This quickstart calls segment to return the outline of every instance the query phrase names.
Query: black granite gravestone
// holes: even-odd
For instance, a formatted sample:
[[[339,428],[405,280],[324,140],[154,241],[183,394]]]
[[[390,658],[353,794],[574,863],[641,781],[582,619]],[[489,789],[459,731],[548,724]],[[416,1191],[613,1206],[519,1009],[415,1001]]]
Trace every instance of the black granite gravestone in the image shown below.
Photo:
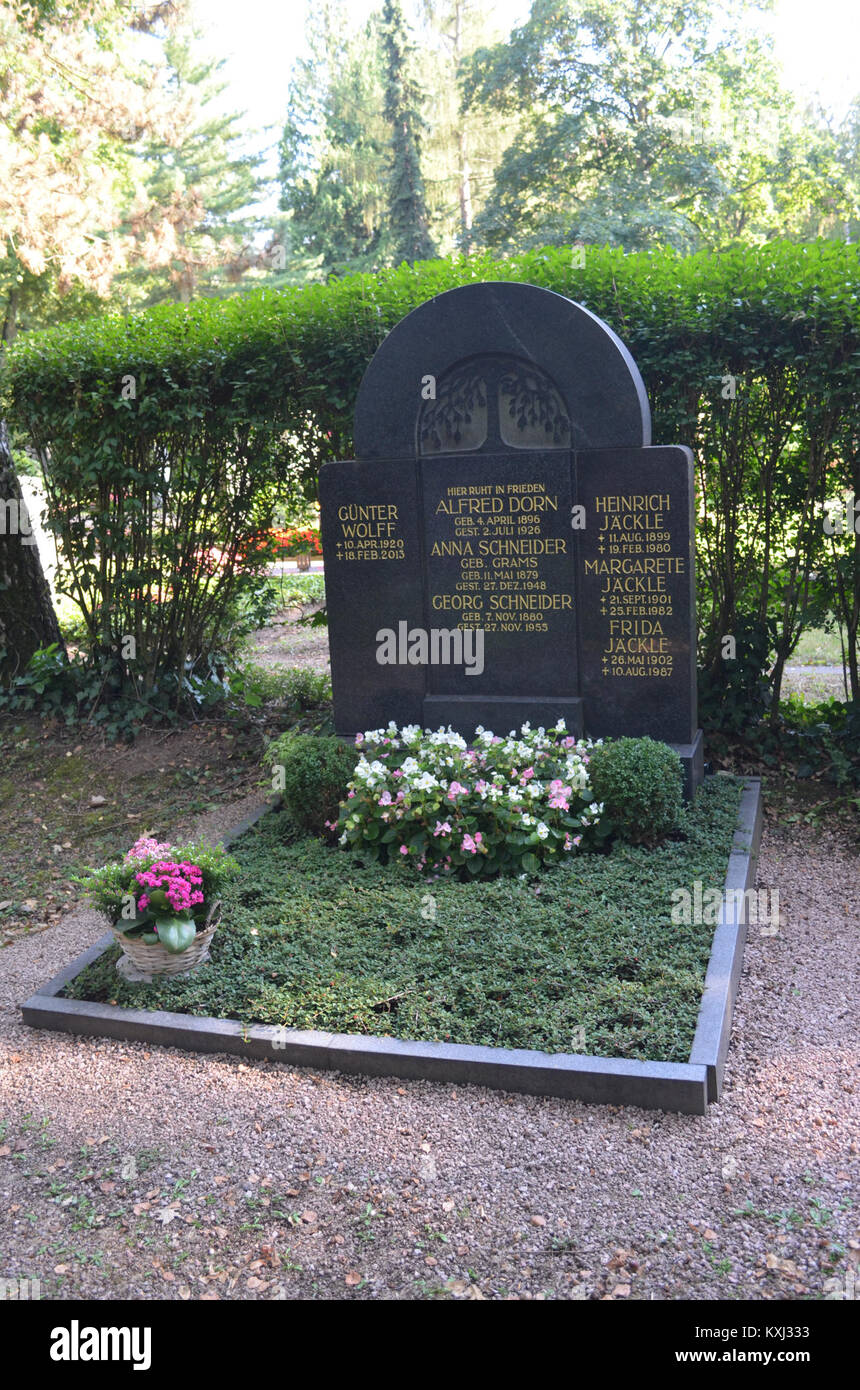
[[[320,501],[336,730],[344,736],[389,724],[450,725],[469,738],[479,724],[503,734],[527,721],[548,727],[563,717],[570,732],[595,737],[647,734],[674,745],[683,760],[688,797],[702,779],[702,743],[696,712],[692,455],[685,447],[650,447],[650,414],[642,380],[628,351],[604,322],[565,297],[524,283],[472,284],[437,296],[409,314],[383,341],[363,377],[354,414],[357,461],[326,464],[320,473]]]

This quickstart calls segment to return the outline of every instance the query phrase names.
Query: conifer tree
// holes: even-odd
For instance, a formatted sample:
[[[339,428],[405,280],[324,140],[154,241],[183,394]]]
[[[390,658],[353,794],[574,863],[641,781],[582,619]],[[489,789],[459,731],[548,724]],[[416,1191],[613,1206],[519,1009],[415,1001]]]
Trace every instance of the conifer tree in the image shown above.
[[[386,263],[386,206],[385,187],[388,128],[383,113],[383,73],[378,14],[354,34],[349,34],[343,0],[328,0],[312,14],[308,27],[308,56],[295,64],[290,85],[288,111],[280,147],[281,207],[287,215],[289,271],[293,279],[376,269]]]
[[[421,165],[421,140],[424,126],[421,89],[413,73],[413,49],[400,0],[385,0],[383,11],[383,36],[386,64],[385,115],[391,127],[389,174],[389,229],[392,240],[392,258],[395,263],[432,258],[437,252],[430,230]]]

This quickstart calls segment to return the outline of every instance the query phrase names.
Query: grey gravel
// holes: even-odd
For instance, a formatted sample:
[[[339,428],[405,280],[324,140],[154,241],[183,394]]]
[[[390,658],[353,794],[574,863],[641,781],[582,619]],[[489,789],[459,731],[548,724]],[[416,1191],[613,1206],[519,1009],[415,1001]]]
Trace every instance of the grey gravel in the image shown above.
[[[850,698],[850,688],[847,684],[847,677],[841,665],[802,665],[786,666],[784,673],[782,691],[784,697],[794,693],[802,695],[807,701],[817,702],[828,699],[843,701]]]
[[[857,950],[860,898],[856,848],[845,833],[787,830],[767,824],[760,866],[760,885],[778,889],[784,924],[772,938],[751,927],[722,1102],[702,1118],[597,1106],[462,1087],[297,1071],[278,1065],[29,1030],[20,1023],[19,1003],[103,931],[103,920],[86,911],[70,915],[51,931],[19,940],[0,954],[0,1116],[0,1276],[40,1279],[42,1298],[288,1299],[814,1299],[855,1295],[858,1257]]]

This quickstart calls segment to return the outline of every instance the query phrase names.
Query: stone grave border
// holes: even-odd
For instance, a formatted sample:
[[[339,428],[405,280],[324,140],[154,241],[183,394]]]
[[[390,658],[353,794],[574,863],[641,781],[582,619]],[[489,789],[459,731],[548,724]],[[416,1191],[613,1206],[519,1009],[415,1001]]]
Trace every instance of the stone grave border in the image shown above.
[[[745,778],[724,886],[726,897],[716,926],[693,1045],[688,1063],[651,1062],[367,1036],[278,1029],[274,1026],[140,1009],[130,1009],[58,997],[62,989],[115,942],[108,932],[35,993],[22,1006],[23,1021],[31,1027],[251,1058],[355,1074],[476,1085],[530,1094],[703,1115],[709,1102],[720,1100],[735,999],[741,972],[746,935],[745,915],[729,892],[754,889],[762,824],[761,779]],[[269,801],[222,837],[221,844],[232,843],[274,807]]]

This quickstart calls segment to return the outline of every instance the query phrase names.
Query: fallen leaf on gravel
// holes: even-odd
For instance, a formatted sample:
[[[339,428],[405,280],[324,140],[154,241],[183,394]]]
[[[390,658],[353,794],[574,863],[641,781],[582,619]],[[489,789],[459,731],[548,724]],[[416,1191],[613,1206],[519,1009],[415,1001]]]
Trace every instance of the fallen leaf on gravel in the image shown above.
[[[361,1275],[356,1271],[349,1271],[345,1277],[345,1284],[350,1287],[355,1287],[361,1283]]]
[[[173,1221],[177,1217],[177,1212],[169,1208],[165,1208],[155,1214],[155,1219],[166,1225]]]
[[[710,1242],[715,1241],[718,1237],[716,1232],[712,1228],[707,1228],[702,1232],[703,1239]]]
[[[461,1279],[448,1279],[445,1287],[455,1296],[459,1297],[465,1294],[469,1287],[468,1283]]]
[[[191,1296],[190,1288],[186,1285],[182,1285],[178,1290],[180,1298],[184,1301],[188,1301]]]
[[[269,1281],[262,1280],[256,1276],[252,1276],[247,1280],[246,1287],[251,1291],[262,1291],[269,1287]]]
[[[442,1202],[442,1207],[443,1211],[448,1212],[452,1211],[455,1207],[455,1203],[452,1199],[447,1199]]]
[[[142,1202],[140,1203],[135,1203],[133,1207],[133,1212],[135,1216],[139,1216],[150,1209],[151,1203],[147,1202]]]
[[[800,1271],[794,1262],[782,1258],[772,1252],[768,1252],[766,1256],[766,1265],[769,1270],[776,1271],[796,1279],[800,1279]]]
[[[627,1262],[633,1258],[633,1252],[625,1250],[617,1247],[611,1258],[606,1262],[609,1269],[618,1269],[624,1266]]]
[[[4,1157],[9,1156],[11,1152],[11,1148],[7,1145],[2,1145],[4,1146],[0,1146],[0,1157]]]
[[[116,1183],[113,1181],[104,1181],[99,1183],[99,1187],[102,1192],[106,1194],[115,1191]]]
[[[477,1285],[473,1284],[468,1287],[466,1297],[474,1301],[486,1301],[485,1296]]]
[[[539,1215],[533,1215],[531,1218],[531,1224],[538,1227],[542,1227],[546,1225],[546,1218]]]
[[[301,1216],[301,1220],[307,1224],[315,1224],[318,1219],[317,1213],[311,1210],[302,1212]]]
[[[613,1296],[618,1297],[628,1297],[631,1291],[631,1286],[628,1284],[618,1284],[613,1290]]]
[[[64,1264],[59,1264],[54,1267],[54,1273],[59,1274],[64,1274],[68,1267]]]

